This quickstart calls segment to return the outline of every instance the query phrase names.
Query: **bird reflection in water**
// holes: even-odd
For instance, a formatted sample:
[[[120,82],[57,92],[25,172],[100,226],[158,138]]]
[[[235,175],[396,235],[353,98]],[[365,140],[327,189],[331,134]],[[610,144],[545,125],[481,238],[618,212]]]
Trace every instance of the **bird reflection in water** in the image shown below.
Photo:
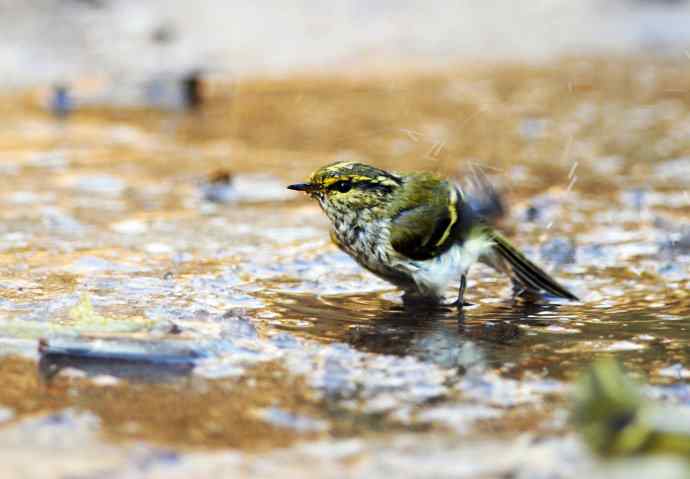
[[[482,307],[472,308],[461,314],[451,308],[424,308],[404,307],[386,300],[377,295],[320,296],[296,294],[289,295],[282,294],[278,297],[271,298],[272,310],[280,312],[281,320],[277,321],[279,328],[314,339],[347,343],[359,350],[378,354],[409,355],[444,366],[457,365],[457,357],[466,344],[473,343],[490,356],[491,352],[520,347],[524,335],[521,325],[526,324],[532,327],[551,324],[548,320],[538,318],[559,308],[558,304],[545,304],[516,301],[509,301],[487,308]]]

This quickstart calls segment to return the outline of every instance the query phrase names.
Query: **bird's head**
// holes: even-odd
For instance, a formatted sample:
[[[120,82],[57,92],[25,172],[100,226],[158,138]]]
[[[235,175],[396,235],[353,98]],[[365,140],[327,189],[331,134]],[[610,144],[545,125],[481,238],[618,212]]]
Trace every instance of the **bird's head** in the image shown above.
[[[305,192],[319,201],[321,206],[328,216],[332,218],[347,213],[357,213],[363,210],[382,211],[402,184],[402,178],[378,168],[366,164],[351,162],[338,162],[321,167],[313,172],[307,183],[288,185],[288,189]]]

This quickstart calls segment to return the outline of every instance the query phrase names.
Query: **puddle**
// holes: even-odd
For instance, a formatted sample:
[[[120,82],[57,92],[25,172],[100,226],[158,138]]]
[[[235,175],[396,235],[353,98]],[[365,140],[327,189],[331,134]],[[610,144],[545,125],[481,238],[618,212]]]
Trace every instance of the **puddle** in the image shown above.
[[[116,471],[130,470],[133,444],[145,444],[151,478],[200,469],[204,460],[227,472],[301,464],[305,457],[323,456],[314,474],[334,464],[382,476],[386,470],[425,474],[412,445],[426,442],[438,470],[451,471],[444,457],[476,457],[466,476],[564,471],[562,465],[579,462],[593,478],[597,467],[575,437],[566,419],[568,390],[575,375],[597,355],[615,355],[639,375],[646,375],[665,399],[689,407],[690,253],[687,247],[690,177],[687,167],[689,100],[690,80],[672,62],[653,65],[654,75],[641,86],[635,74],[642,60],[603,61],[579,59],[532,68],[509,66],[352,78],[323,77],[257,81],[238,86],[232,96],[213,96],[202,110],[188,114],[102,107],[78,110],[58,124],[36,104],[6,97],[5,127],[0,133],[0,343],[6,356],[1,361],[0,425],[8,437],[19,437],[53,417],[73,418],[49,423],[57,435],[85,429],[83,447],[109,453]],[[436,170],[458,179],[473,168],[482,168],[499,187],[510,207],[501,227],[527,254],[542,263],[583,299],[580,303],[527,304],[511,300],[508,281],[478,265],[470,275],[467,311],[403,309],[397,290],[365,272],[328,242],[328,223],[317,206],[279,186],[302,180],[318,165],[344,158],[375,163],[383,168]],[[500,467],[487,459],[498,446],[510,452]],[[521,454],[551,458],[525,465]],[[42,338],[49,347],[37,353]]]

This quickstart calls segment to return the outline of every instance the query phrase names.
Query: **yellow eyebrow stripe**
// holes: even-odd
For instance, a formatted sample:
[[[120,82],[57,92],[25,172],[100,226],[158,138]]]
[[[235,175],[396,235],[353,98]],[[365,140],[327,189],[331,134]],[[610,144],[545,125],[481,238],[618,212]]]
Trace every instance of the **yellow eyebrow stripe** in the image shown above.
[[[343,175],[345,176],[334,177],[330,177],[323,180],[322,186],[327,187],[336,183],[340,181],[353,181],[355,182],[360,181],[364,182],[365,181],[371,181],[371,178],[366,176],[354,175]]]
[[[451,185],[449,193],[449,200],[448,209],[450,217],[449,223],[442,236],[439,240],[435,245],[437,247],[443,244],[447,240],[454,225],[458,221],[457,208],[457,191],[455,187]]]

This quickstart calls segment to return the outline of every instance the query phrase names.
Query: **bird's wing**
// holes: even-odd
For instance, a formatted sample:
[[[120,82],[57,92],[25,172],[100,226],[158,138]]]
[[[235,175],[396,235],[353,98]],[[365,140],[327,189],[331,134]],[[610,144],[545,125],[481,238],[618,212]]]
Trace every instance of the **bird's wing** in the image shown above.
[[[460,191],[453,185],[430,175],[417,179],[406,186],[393,214],[390,239],[393,249],[400,254],[415,260],[426,260],[434,257],[448,250],[457,239],[460,225],[460,210],[459,206],[462,200]]]

